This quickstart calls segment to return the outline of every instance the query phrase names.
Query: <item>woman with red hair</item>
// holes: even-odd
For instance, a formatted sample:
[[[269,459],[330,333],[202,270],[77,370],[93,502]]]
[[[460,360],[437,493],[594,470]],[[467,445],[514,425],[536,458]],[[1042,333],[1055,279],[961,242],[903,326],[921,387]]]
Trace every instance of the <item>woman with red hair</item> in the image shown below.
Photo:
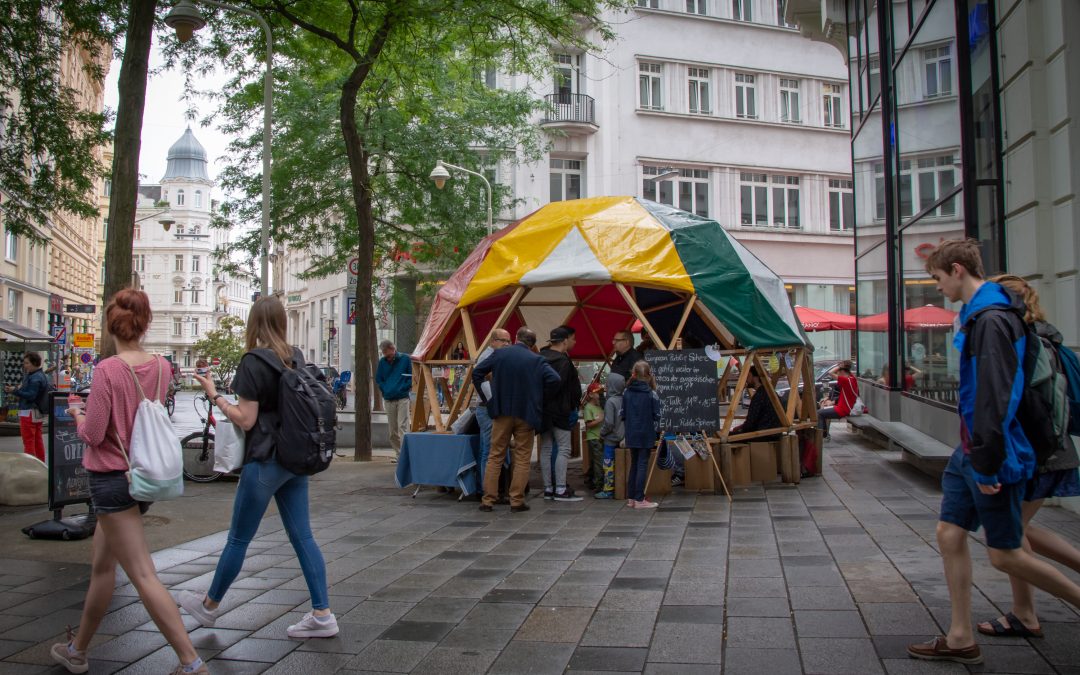
[[[171,371],[169,363],[162,357],[147,353],[140,344],[152,320],[149,298],[141,291],[125,289],[115,295],[106,310],[106,326],[115,340],[116,355],[102,361],[96,369],[91,396],[87,400],[85,414],[79,406],[67,411],[73,417],[80,437],[86,444],[82,463],[88,475],[92,503],[98,518],[93,544],[91,577],[78,630],[67,642],[54,644],[51,649],[51,657],[70,673],[86,673],[89,667],[86,651],[111,601],[115,585],[117,563],[123,568],[154,622],[182,661],[172,674],[209,672],[193,647],[175,601],[158,578],[144,534],[142,516],[151,504],[135,501],[130,495],[127,474],[129,468],[125,449],[129,447],[137,408],[143,397],[163,401],[169,384]]]

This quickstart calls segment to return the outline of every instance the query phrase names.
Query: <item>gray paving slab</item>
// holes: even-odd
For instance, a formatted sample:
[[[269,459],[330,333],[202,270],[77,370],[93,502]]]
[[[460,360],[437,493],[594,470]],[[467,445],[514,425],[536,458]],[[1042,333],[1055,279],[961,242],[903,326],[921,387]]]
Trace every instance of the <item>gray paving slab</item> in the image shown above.
[[[726,673],[767,673],[771,675],[801,675],[803,671],[800,661],[799,653],[794,649],[768,649],[737,647],[728,647],[724,654],[724,669]]]
[[[838,675],[868,675],[884,672],[872,642],[868,639],[808,638],[799,638],[799,646],[802,656],[805,673],[828,673]]]
[[[558,644],[512,640],[496,660],[488,671],[489,675],[557,675],[564,672],[576,648],[574,644]]]
[[[658,615],[654,612],[597,611],[592,617],[580,642],[581,646],[610,647],[649,647]]]
[[[658,623],[655,629],[648,653],[648,661],[653,662],[688,664],[721,664],[724,644],[722,626],[714,624],[690,624]]]

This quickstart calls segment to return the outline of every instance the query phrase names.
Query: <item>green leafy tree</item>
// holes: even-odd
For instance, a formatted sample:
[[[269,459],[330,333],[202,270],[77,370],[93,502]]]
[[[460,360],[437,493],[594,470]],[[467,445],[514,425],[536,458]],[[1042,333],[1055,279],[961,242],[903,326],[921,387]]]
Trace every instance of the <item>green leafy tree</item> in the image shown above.
[[[390,262],[392,252],[423,241],[419,257],[447,269],[470,251],[485,229],[486,193],[478,181],[456,180],[435,195],[427,178],[437,158],[480,170],[499,161],[530,161],[539,157],[547,142],[530,119],[538,104],[531,94],[485,87],[481,76],[488,67],[547,81],[551,76],[551,46],[589,48],[592,41],[611,37],[610,29],[601,18],[606,10],[626,6],[621,0],[249,0],[240,3],[262,13],[274,28],[276,41],[272,216],[274,240],[314,251],[313,276],[341,272],[351,257],[359,258],[358,288],[371,289],[375,269]],[[254,222],[260,205],[258,113],[261,109],[258,65],[264,54],[261,36],[245,19],[219,14],[211,19],[216,29],[201,46],[202,63],[224,60],[237,75],[224,94],[222,110],[227,130],[244,136],[232,146],[231,164],[222,173],[222,187],[242,196],[222,209],[222,219]],[[354,355],[357,401],[368,399],[376,351],[372,293],[358,295]],[[370,459],[370,416],[357,414],[355,458]],[[507,202],[508,194],[500,187],[495,194],[496,209]],[[239,242],[254,253],[256,233]],[[186,52],[190,67],[199,62],[195,52]]]
[[[245,350],[245,322],[236,316],[229,315],[222,318],[218,328],[207,331],[201,339],[195,343],[194,348],[195,353],[208,360],[219,359],[220,363],[211,367],[213,374],[223,382],[229,382],[238,367]]]
[[[107,116],[100,110],[86,110],[78,90],[61,84],[62,55],[66,49],[80,49],[86,57],[86,75],[99,85],[104,79],[112,45],[120,28],[120,1],[96,0],[77,2],[58,0],[0,0],[0,136],[0,215],[6,230],[39,243],[47,238],[46,226],[53,212],[60,211],[86,217],[97,217],[96,184],[105,171],[97,157],[98,149],[110,138],[106,128]]]

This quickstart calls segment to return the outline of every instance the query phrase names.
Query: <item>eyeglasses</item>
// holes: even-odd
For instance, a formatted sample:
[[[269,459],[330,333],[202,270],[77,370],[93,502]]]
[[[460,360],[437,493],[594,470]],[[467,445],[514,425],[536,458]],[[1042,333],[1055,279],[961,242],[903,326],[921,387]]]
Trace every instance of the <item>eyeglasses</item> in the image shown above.
[[[624,338],[615,338],[614,337],[613,342],[622,342],[629,341],[629,338],[622,337]]]
[[[502,342],[509,343],[510,341],[509,339],[501,338],[492,338],[492,342]]]

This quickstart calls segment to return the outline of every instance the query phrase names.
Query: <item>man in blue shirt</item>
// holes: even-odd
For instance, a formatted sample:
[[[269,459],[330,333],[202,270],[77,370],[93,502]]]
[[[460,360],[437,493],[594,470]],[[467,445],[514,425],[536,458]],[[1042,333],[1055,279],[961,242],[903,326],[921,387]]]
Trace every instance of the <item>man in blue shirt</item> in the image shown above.
[[[384,399],[389,429],[389,438],[394,457],[392,461],[396,462],[404,436],[408,429],[410,408],[410,394],[412,383],[412,368],[410,355],[398,352],[392,341],[385,340],[380,343],[380,350],[383,356],[379,360],[376,371],[376,383]]]

